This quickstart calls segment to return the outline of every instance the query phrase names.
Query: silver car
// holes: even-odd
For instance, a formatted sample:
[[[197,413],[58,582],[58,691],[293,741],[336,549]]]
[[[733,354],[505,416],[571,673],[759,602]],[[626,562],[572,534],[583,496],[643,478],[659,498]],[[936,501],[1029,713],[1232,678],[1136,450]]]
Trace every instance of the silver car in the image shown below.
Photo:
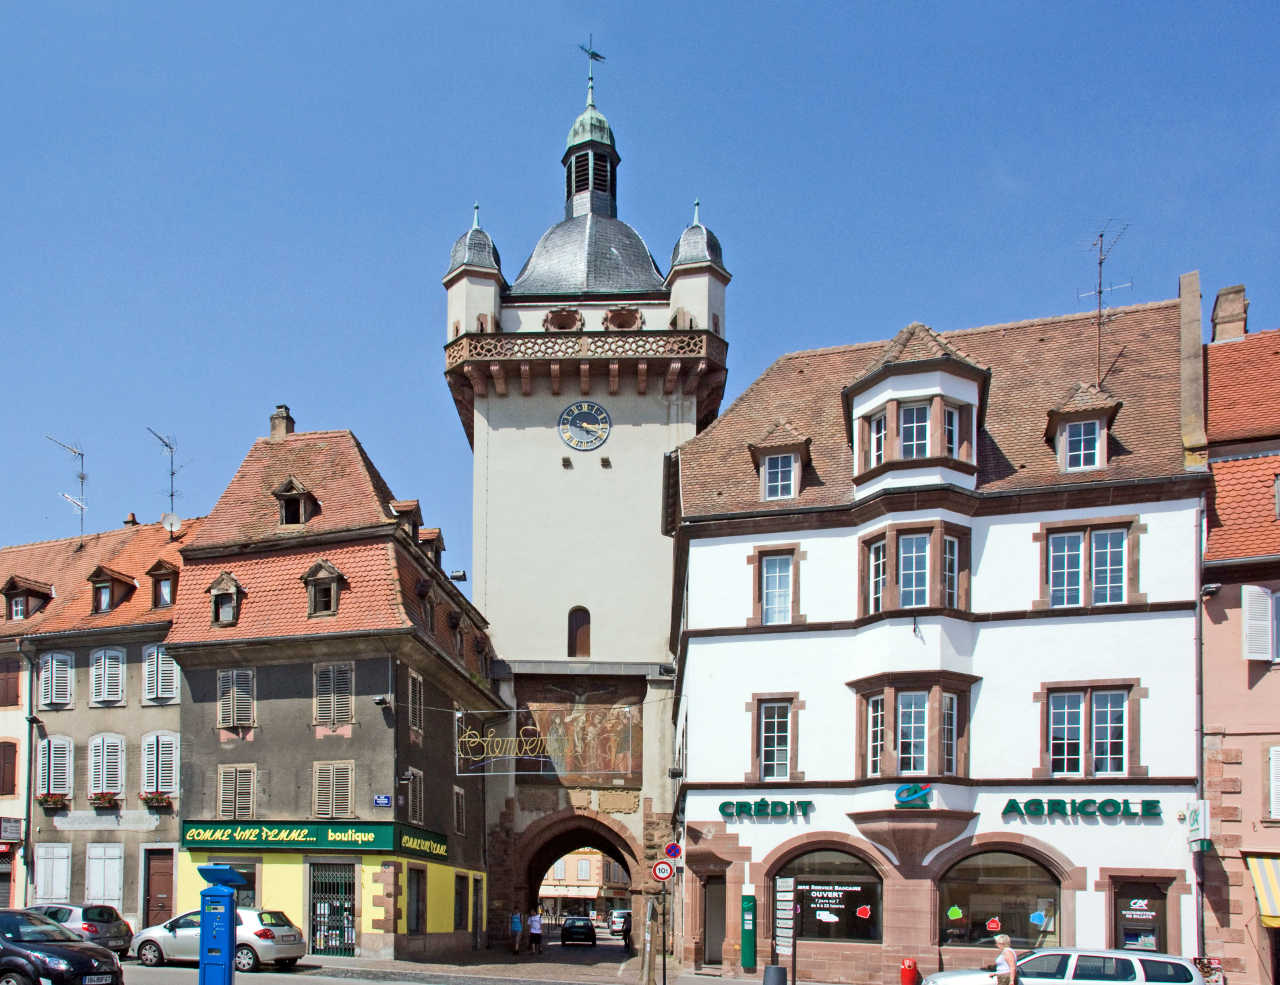
[[[130,926],[113,906],[99,904],[38,904],[26,908],[61,924],[79,936],[109,949],[121,957],[128,953],[133,932]]]
[[[282,911],[238,908],[236,912],[236,946],[234,961],[236,972],[254,972],[262,963],[273,962],[279,967],[291,969],[306,952],[306,941],[303,933]],[[199,961],[200,911],[190,911],[161,924],[146,928],[134,935],[131,948],[143,966],[156,966],[168,961]]]
[[[1164,985],[1205,985],[1203,977],[1190,959],[1166,954],[1139,950],[1101,950],[1074,948],[1038,948],[1018,956],[1017,982],[1021,985],[1035,985],[1068,982],[1078,982],[1093,985],[1149,982]],[[994,985],[995,975],[993,968],[936,972],[924,978],[924,985]]]

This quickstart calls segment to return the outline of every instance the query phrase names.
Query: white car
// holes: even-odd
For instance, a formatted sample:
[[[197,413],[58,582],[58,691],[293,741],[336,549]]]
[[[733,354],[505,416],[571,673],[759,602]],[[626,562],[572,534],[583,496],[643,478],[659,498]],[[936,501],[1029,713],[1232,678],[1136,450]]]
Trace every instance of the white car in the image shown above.
[[[238,908],[236,912],[236,945],[234,964],[237,972],[253,972],[264,962],[273,962],[280,968],[292,968],[306,952],[305,934],[281,911]],[[199,961],[200,915],[198,910],[185,913],[162,924],[145,928],[133,936],[131,949],[142,965],[152,967],[171,961]]]
[[[1101,950],[1070,948],[1037,948],[1018,957],[1017,985],[1048,985],[1052,983],[1077,982],[1093,985],[1149,982],[1164,985],[1205,985],[1203,977],[1193,963],[1187,958],[1140,950]],[[996,973],[990,968],[935,972],[924,978],[924,985],[994,985]]]

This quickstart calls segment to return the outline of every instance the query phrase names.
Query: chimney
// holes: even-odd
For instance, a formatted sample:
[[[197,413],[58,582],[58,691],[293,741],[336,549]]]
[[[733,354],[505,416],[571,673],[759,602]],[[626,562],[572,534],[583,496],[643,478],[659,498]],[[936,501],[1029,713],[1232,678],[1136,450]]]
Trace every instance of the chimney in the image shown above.
[[[270,417],[269,439],[274,441],[280,440],[294,432],[295,421],[290,414],[288,405],[277,405],[275,412]]]
[[[1249,302],[1245,295],[1245,285],[1237,285],[1219,290],[1212,311],[1212,342],[1241,338],[1247,333],[1247,314]]]
[[[134,512],[130,512],[124,521],[124,526],[129,527],[140,525]]]

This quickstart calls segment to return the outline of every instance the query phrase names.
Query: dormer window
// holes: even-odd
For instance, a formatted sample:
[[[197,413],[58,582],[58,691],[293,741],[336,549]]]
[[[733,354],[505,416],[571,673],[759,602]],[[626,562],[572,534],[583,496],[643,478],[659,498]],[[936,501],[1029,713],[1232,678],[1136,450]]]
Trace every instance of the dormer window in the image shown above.
[[[104,613],[110,611],[126,599],[136,585],[131,577],[100,564],[89,575],[87,579],[92,584],[91,609],[92,613]]]
[[[768,431],[758,443],[749,444],[748,449],[760,476],[760,498],[765,501],[792,499],[801,495],[803,471],[810,458],[811,439],[802,436],[784,420],[780,420]]]
[[[1122,404],[1096,384],[1078,383],[1060,404],[1049,411],[1044,440],[1054,448],[1060,468],[1064,471],[1085,471],[1105,468],[1107,464],[1107,445],[1109,431]]]
[[[238,582],[230,572],[223,572],[206,590],[211,598],[212,624],[216,626],[234,626],[238,620],[240,602],[244,593]]]
[[[1066,427],[1066,469],[1071,470],[1093,469],[1098,467],[1099,461],[1098,448],[1099,422],[1095,420],[1069,422]]]
[[[344,580],[343,575],[330,561],[322,559],[314,565],[300,579],[306,584],[308,595],[308,617],[337,615],[341,586]]]
[[[93,589],[93,611],[96,613],[108,612],[111,608],[111,586],[109,582],[95,583]]]
[[[765,499],[785,499],[794,497],[794,456],[790,454],[768,455],[765,460]]]
[[[299,526],[304,524],[319,512],[317,499],[297,480],[291,477],[273,491],[273,495],[277,498],[279,506],[280,525],[285,526]]]
[[[164,560],[159,560],[146,573],[152,580],[152,608],[167,608],[173,606],[175,597],[177,577],[177,570],[175,566]]]
[[[4,601],[4,615],[11,620],[25,620],[39,612],[53,596],[53,585],[33,581],[15,575],[8,578],[0,588]]]
[[[26,618],[26,595],[16,595],[9,599],[9,609],[8,618],[14,620],[21,620]]]
[[[957,408],[945,405],[943,413],[943,426],[944,454],[950,458],[957,458],[960,441],[960,413]]]
[[[886,414],[882,413],[871,418],[869,426],[869,451],[870,465],[874,467],[883,463],[885,459],[885,444],[887,432]]]
[[[900,408],[900,458],[905,459],[928,458],[929,407],[927,403],[905,405]]]

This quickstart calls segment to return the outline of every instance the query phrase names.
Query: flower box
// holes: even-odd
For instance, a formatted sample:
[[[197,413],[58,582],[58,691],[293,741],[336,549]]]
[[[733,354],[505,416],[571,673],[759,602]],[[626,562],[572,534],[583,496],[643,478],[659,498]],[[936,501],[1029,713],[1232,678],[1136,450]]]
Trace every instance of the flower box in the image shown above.
[[[167,793],[154,791],[139,792],[139,798],[148,808],[157,809],[167,809],[172,808],[173,804],[171,796]]]
[[[118,795],[114,793],[107,792],[105,793],[94,793],[89,796],[89,802],[91,806],[97,809],[116,809],[120,806]]]
[[[69,798],[66,794],[48,793],[37,795],[37,802],[43,807],[48,810],[66,809],[69,805]]]

